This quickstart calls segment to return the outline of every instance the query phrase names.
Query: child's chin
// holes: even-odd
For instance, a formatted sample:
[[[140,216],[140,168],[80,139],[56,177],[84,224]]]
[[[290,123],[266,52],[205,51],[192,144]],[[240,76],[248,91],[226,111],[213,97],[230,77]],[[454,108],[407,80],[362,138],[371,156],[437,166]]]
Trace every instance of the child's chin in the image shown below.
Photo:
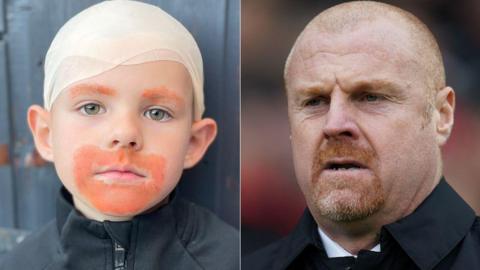
[[[95,202],[91,202],[97,211],[105,215],[119,217],[130,217],[135,216],[142,213],[146,211],[154,206],[156,200],[148,200],[144,197],[136,197],[129,200],[119,200],[106,198],[98,200],[98,198]]]
[[[120,208],[113,206],[111,207],[105,207],[101,209],[97,209],[97,212],[98,211],[104,215],[109,216],[117,217],[119,218],[128,217],[132,217],[140,214],[147,210],[150,207],[137,207],[139,208],[129,207]]]
[[[168,193],[157,182],[161,183],[164,181],[149,181],[140,185],[106,185],[99,181],[101,184],[84,186],[79,187],[78,192],[95,209],[100,213],[111,216],[120,217],[129,217],[140,214],[144,212],[160,202]],[[89,183],[97,183],[93,181]]]

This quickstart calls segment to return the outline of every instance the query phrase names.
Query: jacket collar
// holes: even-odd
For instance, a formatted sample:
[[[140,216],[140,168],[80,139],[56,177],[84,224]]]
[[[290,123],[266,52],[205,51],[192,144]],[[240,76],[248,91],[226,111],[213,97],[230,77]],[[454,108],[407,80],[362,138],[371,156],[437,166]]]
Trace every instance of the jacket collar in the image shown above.
[[[282,259],[278,260],[275,269],[287,269],[290,264],[309,246],[314,246],[320,250],[324,252],[324,248],[319,237],[317,229],[317,225],[315,221],[308,208],[306,208],[299,222],[295,228],[286,238],[282,239],[284,248],[280,249],[277,257]]]
[[[465,202],[452,188],[443,177],[439,183],[432,192],[417,208],[412,214],[401,219],[396,222],[385,226],[385,229],[392,235],[395,240],[415,263],[420,269],[431,269],[441,261],[465,236],[469,231],[476,218],[475,212]]]
[[[475,213],[449,185],[443,178],[432,192],[419,206],[412,214],[393,223],[384,226],[382,232],[387,231],[420,269],[430,270],[445,257],[465,236],[469,231],[476,218]],[[317,231],[317,225],[310,212],[307,208],[295,229],[284,239],[277,258],[283,258],[278,261],[278,269],[285,269],[310,245],[316,246],[321,252],[325,252]],[[436,243],[431,245],[425,243]]]
[[[57,226],[60,239],[60,247],[63,253],[62,257],[66,264],[76,264],[72,269],[91,269],[91,265],[96,265],[100,262],[104,262],[108,252],[105,247],[105,243],[114,240],[127,250],[129,250],[127,260],[134,263],[140,269],[167,268],[175,264],[181,269],[200,269],[199,265],[192,256],[186,256],[185,245],[191,241],[195,241],[196,224],[189,219],[187,208],[184,202],[177,196],[175,190],[170,194],[169,202],[150,212],[139,215],[129,221],[121,222],[113,222],[109,221],[101,222],[88,219],[74,208],[71,195],[63,186],[57,201]]]
[[[57,227],[59,234],[61,234],[62,230],[66,223],[68,219],[75,219],[81,222],[85,222],[90,223],[89,226],[91,228],[99,226],[102,227],[106,223],[116,224],[127,223],[132,223],[132,221],[118,222],[109,222],[111,221],[100,222],[88,219],[83,216],[79,211],[75,209],[72,196],[66,188],[63,185],[60,190],[60,193],[57,197],[56,217]],[[177,194],[176,190],[173,190],[169,197],[168,203],[159,207],[156,209],[150,212],[137,216],[132,220],[143,219],[149,219],[149,216],[158,216],[158,212],[168,212],[170,211],[161,208],[170,208],[177,200]]]

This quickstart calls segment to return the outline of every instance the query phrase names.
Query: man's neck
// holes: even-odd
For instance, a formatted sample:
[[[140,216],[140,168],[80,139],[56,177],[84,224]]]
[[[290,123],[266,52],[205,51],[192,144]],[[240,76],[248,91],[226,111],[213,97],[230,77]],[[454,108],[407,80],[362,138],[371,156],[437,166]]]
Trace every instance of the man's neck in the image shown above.
[[[326,253],[329,258],[343,257],[348,256],[352,256],[356,257],[358,255],[354,254],[353,254],[346,250],[344,248],[334,241],[319,228],[318,227],[318,232],[320,236],[322,242]],[[369,250],[375,252],[381,252],[381,247],[379,242],[375,247]]]
[[[360,250],[369,250],[376,246],[379,243],[380,237],[381,226],[377,228],[372,227],[367,224],[359,224],[357,221],[356,224],[342,224],[340,227],[336,221],[335,223],[329,222],[323,222],[321,223],[317,222],[319,227],[331,240],[335,242],[348,252],[356,256]]]

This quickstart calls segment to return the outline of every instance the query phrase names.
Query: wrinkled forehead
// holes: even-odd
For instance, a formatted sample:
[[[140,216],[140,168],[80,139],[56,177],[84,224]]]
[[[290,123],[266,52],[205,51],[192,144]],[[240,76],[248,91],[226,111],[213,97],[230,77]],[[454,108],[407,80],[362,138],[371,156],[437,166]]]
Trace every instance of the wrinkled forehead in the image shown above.
[[[324,74],[320,71],[328,69],[332,72],[332,68],[357,70],[367,72],[381,72],[388,67],[394,69],[401,73],[404,68],[406,72],[411,71],[418,72],[420,67],[417,59],[415,56],[415,49],[409,40],[409,36],[407,32],[399,27],[387,21],[374,22],[364,23],[353,29],[335,33],[323,31],[321,27],[309,25],[301,34],[292,49],[285,68],[285,77],[287,89],[290,87],[294,79],[308,75],[308,70],[314,70],[316,74],[311,75],[318,79]],[[325,65],[328,62],[329,66]]]
[[[399,61],[404,60],[414,59],[415,52],[415,48],[410,40],[411,38],[407,31],[401,27],[385,19],[379,19],[372,22],[359,23],[355,28],[339,32],[326,32],[320,26],[314,25],[310,25],[301,33],[292,50],[292,60],[298,57],[298,61],[304,61],[309,59],[319,53],[326,53],[345,54],[353,52],[369,54],[385,60],[395,60]]]

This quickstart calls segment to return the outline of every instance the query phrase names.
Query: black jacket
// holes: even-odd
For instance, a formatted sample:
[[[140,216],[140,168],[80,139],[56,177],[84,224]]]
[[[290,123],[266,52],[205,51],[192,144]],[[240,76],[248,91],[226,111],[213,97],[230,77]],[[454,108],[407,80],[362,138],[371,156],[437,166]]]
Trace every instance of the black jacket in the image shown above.
[[[72,207],[71,195],[63,188],[57,202],[57,218],[41,230],[28,237],[12,251],[4,256],[0,264],[0,270],[58,270],[62,269],[77,270],[118,270],[183,269],[189,270],[202,269],[217,269],[221,270],[239,269],[239,240],[237,231],[220,220],[207,210],[173,196],[169,203],[150,213],[137,216],[132,221],[124,222],[97,222],[84,217]]]
[[[443,178],[433,191],[412,214],[382,228],[380,238],[381,252],[377,253],[365,250],[360,251],[357,258],[352,257],[328,258],[318,234],[317,225],[307,209],[300,222],[292,233],[286,237],[256,252],[245,259],[242,268],[250,270],[261,269],[275,270],[288,269],[379,269],[420,269],[424,270],[437,269],[461,270],[480,269],[480,219],[476,217],[474,212],[452,188],[451,188]]]

